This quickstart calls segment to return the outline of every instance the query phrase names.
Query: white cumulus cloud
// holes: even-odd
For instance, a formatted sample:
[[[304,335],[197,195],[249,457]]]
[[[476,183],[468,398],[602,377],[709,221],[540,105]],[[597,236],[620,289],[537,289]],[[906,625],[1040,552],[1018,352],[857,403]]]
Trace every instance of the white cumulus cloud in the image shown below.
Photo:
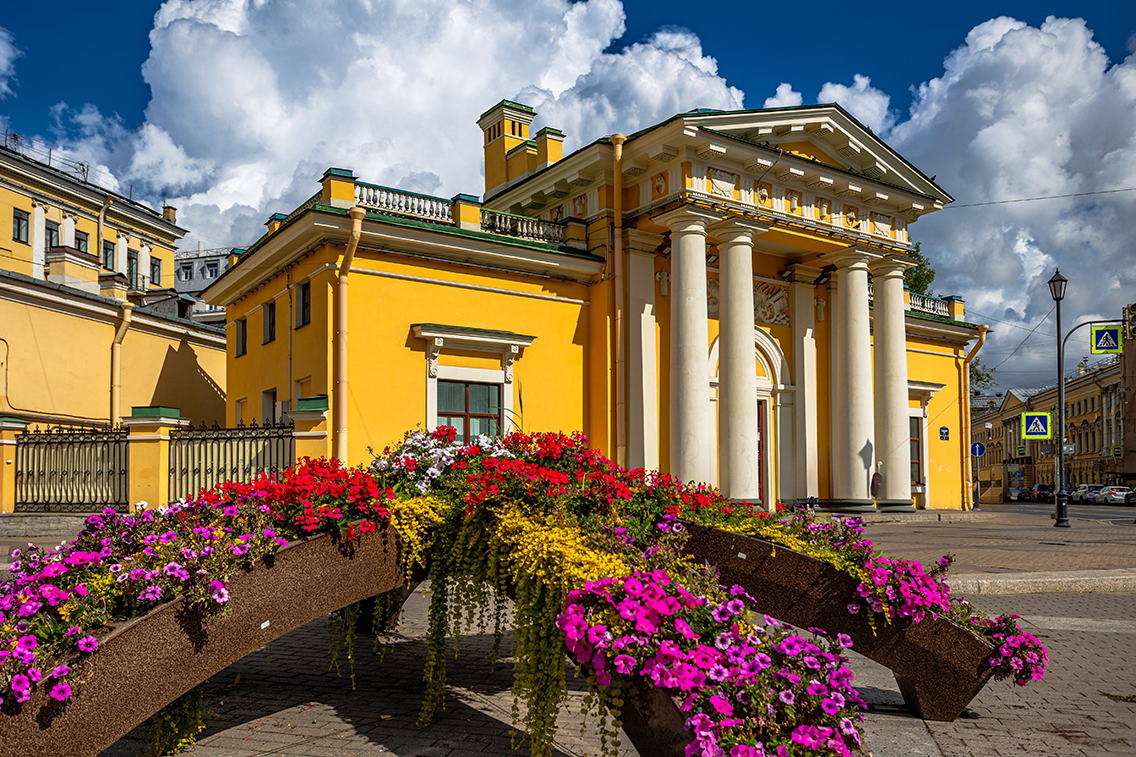
[[[791,84],[782,82],[776,89],[774,96],[767,98],[764,102],[763,107],[768,108],[798,106],[802,104],[803,100],[802,93],[794,90]]]
[[[23,53],[16,47],[13,34],[7,29],[0,27],[0,100],[14,94],[11,85],[15,78],[15,62]]]
[[[855,73],[852,86],[829,82],[823,85],[817,97],[817,103],[838,103],[877,134],[885,134],[895,122],[896,115],[890,108],[890,96],[882,91],[871,86],[869,77]]]

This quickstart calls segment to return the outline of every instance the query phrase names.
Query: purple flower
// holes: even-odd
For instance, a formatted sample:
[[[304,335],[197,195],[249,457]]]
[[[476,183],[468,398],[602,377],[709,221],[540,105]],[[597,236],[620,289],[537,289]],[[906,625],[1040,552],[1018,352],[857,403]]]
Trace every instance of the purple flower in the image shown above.
[[[65,665],[61,665],[52,669],[50,673],[51,677],[57,679],[67,675],[70,671],[69,667]]]
[[[117,563],[111,565],[109,569],[111,573],[119,573],[123,568],[121,564]]]
[[[780,647],[782,652],[790,656],[795,656],[801,652],[805,645],[805,641],[796,635],[785,638]]]
[[[719,682],[725,680],[729,674],[729,670],[725,667],[719,664],[712,667],[707,673],[707,676],[711,679]]]
[[[848,635],[840,632],[837,636],[837,642],[840,647],[845,648],[850,648],[853,646],[853,642],[852,638]]]
[[[828,690],[826,686],[818,681],[814,680],[810,680],[807,689],[808,694],[812,696],[823,696],[827,694]]]
[[[859,603],[854,602],[847,604],[847,609],[850,614],[855,614],[859,613],[860,609],[861,609]]]
[[[789,706],[793,705],[795,701],[795,696],[793,692],[789,690],[784,690],[779,693],[778,697],[781,702],[786,705]]]
[[[177,539],[177,535],[175,531],[171,530],[163,533],[160,537],[160,543],[164,544],[169,543]]]
[[[231,517],[237,516],[239,511],[238,507],[234,505],[228,505],[223,510],[224,515]]]
[[[249,546],[246,544],[239,544],[231,547],[230,551],[233,555],[238,556],[242,556],[246,554],[249,550]]]
[[[716,635],[715,644],[716,648],[722,651],[729,649],[733,644],[733,635],[729,632],[723,632]]]
[[[17,674],[12,677],[11,684],[12,690],[16,692],[25,691],[30,689],[30,679],[25,675],[21,674]]]
[[[97,639],[93,636],[87,636],[80,639],[78,643],[78,647],[81,652],[90,652],[95,650],[98,645]]]
[[[142,601],[156,601],[161,598],[162,591],[161,587],[154,585],[150,585],[138,595],[138,599]]]
[[[72,692],[70,685],[68,683],[64,682],[55,685],[50,692],[51,697],[59,701],[63,701],[70,697]]]
[[[39,682],[43,677],[41,671],[35,668],[28,668],[27,671],[27,675],[30,680],[34,683]]]

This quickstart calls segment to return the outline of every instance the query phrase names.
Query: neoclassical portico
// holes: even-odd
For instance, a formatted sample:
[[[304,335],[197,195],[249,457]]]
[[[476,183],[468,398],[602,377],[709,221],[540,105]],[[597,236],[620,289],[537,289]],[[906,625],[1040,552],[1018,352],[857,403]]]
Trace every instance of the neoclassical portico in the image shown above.
[[[908,258],[897,256],[887,256],[874,261],[869,267],[873,277],[874,309],[874,378],[876,455],[877,469],[882,478],[879,489],[875,494],[877,508],[884,510],[912,510],[910,466],[911,462],[908,400],[909,396],[903,285],[903,273],[913,264]]]

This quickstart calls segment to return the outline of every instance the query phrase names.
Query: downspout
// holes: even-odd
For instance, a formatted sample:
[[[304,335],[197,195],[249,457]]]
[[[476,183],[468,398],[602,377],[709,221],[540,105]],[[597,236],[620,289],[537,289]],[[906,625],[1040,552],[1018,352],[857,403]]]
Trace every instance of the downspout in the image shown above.
[[[979,335],[978,340],[963,361],[963,438],[964,442],[963,449],[964,460],[966,460],[965,471],[966,492],[964,499],[964,510],[969,510],[973,508],[971,500],[974,484],[972,476],[972,466],[969,459],[971,443],[971,421],[969,367],[972,360],[982,347],[985,341],[988,327],[984,325],[978,325]]]
[[[116,330],[111,347],[111,387],[110,410],[110,421],[112,425],[119,423],[121,419],[120,411],[121,393],[121,348],[122,342],[131,324],[134,304],[123,301],[120,305],[122,312],[122,319]]]
[[[335,335],[335,361],[336,387],[334,395],[334,421],[336,432],[336,458],[345,464],[347,460],[348,430],[348,278],[352,261],[361,235],[361,225],[366,210],[356,205],[349,212],[352,222],[352,229],[344,258],[339,268],[336,304],[337,329]]]
[[[624,310],[624,267],[622,243],[622,159],[623,147],[626,137],[621,133],[615,133],[610,139],[613,146],[614,192],[613,236],[614,264],[615,311],[614,324],[615,333],[616,433],[616,460],[619,465],[626,466],[627,459],[626,418],[627,387],[623,314]]]
[[[97,217],[97,249],[95,253],[101,260],[103,256],[104,234],[106,213],[110,206],[113,202],[113,198],[109,195],[107,195]],[[114,265],[118,264],[115,260]]]

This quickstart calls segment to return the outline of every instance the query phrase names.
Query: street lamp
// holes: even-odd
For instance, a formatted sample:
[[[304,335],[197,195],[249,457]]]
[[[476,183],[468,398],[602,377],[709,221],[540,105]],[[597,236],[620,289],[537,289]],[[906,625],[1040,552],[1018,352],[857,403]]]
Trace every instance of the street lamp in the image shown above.
[[[1048,282],[1052,298],[1055,302],[1057,338],[1058,404],[1058,420],[1056,437],[1058,446],[1055,495],[1056,517],[1054,527],[1070,528],[1067,509],[1068,497],[1064,489],[1064,437],[1065,415],[1064,376],[1064,358],[1061,331],[1061,302],[1065,294],[1066,285],[1068,280],[1059,273],[1059,269],[1055,269],[1055,273]]]

